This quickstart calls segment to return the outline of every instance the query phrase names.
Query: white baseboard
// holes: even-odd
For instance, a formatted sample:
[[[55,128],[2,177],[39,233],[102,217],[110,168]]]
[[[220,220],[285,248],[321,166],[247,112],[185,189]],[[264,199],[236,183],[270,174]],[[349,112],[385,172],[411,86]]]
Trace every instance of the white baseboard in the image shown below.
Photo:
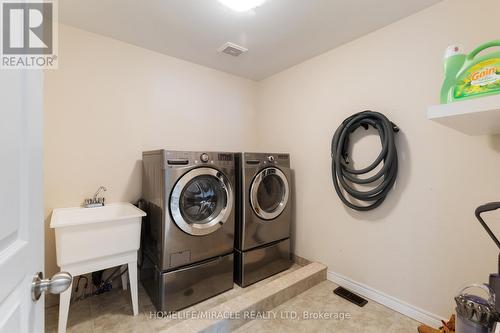
[[[358,282],[352,280],[346,277],[328,270],[327,275],[327,279],[360,295],[383,305],[393,310],[424,324],[434,327],[442,326],[441,321],[443,318],[402,301]]]

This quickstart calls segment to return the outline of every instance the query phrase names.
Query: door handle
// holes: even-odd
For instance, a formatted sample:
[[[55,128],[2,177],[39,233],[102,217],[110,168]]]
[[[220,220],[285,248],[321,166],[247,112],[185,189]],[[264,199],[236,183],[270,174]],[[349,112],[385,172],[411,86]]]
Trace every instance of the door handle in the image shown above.
[[[38,272],[33,278],[31,290],[32,299],[34,302],[38,301],[40,297],[43,292],[47,291],[52,294],[59,294],[67,290],[70,286],[72,282],[72,276],[67,272],[59,272],[53,275],[52,279],[43,279],[43,272]]]

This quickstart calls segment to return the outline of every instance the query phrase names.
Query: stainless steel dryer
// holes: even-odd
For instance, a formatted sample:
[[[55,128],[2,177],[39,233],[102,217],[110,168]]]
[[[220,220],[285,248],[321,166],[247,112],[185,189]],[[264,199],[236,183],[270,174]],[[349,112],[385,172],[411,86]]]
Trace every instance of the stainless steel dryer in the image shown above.
[[[159,311],[176,311],[233,288],[233,255],[235,212],[235,162],[233,153],[203,152],[183,152],[161,150],[143,153],[143,197],[149,218],[143,225],[141,272],[141,281]]]
[[[238,214],[236,226],[235,257],[235,282],[244,287],[291,267],[290,252],[291,202],[291,183],[290,160],[289,154],[254,153],[236,154],[239,179],[238,200]]]

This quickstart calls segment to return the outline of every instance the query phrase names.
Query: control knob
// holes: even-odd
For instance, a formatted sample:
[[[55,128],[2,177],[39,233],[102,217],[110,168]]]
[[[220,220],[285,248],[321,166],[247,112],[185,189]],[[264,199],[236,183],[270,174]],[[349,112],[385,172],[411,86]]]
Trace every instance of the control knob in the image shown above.
[[[201,153],[200,160],[205,163],[209,161],[209,157],[208,154],[204,153],[202,155]]]

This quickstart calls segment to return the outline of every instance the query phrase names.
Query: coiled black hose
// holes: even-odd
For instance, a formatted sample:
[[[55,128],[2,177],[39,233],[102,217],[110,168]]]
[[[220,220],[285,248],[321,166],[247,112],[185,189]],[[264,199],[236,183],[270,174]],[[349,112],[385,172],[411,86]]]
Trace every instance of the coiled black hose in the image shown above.
[[[397,150],[395,144],[394,133],[399,131],[399,128],[384,115],[378,112],[370,111],[364,111],[353,115],[344,120],[335,133],[332,140],[331,149],[332,164],[331,166],[333,183],[336,191],[343,203],[354,210],[363,211],[367,211],[378,207],[385,199],[396,179],[398,171],[398,161]],[[348,153],[350,134],[361,126],[367,129],[371,126],[378,130],[382,146],[382,150],[373,163],[363,169],[357,170],[351,168]],[[383,161],[383,165],[377,173],[367,178],[359,178],[364,174],[368,173],[374,170]],[[373,185],[372,188],[366,191],[362,191],[355,189],[354,184],[369,185]],[[367,203],[366,205],[359,205],[358,202]],[[352,199],[358,201],[353,204]]]

